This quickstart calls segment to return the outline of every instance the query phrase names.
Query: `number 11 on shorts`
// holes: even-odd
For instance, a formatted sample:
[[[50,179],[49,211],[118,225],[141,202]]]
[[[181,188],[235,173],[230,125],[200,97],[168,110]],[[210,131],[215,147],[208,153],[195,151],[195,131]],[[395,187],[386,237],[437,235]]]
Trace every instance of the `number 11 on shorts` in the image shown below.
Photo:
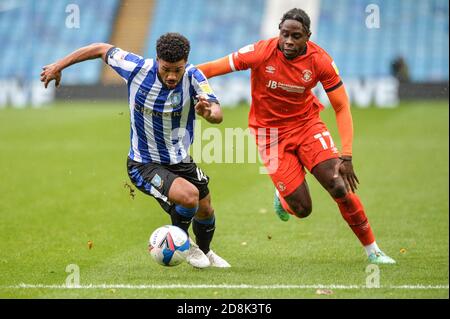
[[[314,138],[319,140],[324,150],[328,149],[328,145],[327,145],[324,137],[327,136],[329,140],[330,148],[334,149],[334,143],[332,138],[329,132],[328,131],[324,131],[326,132],[316,134],[315,133]]]

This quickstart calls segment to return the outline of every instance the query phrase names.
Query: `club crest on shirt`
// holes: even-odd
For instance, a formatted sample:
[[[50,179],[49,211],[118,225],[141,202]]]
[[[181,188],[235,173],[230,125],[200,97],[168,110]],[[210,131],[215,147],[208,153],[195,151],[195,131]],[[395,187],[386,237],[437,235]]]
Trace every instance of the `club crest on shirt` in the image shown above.
[[[157,174],[152,178],[151,183],[152,185],[160,189],[161,189],[163,185],[163,181],[161,177]]]
[[[172,107],[179,105],[181,101],[181,92],[177,92],[170,95],[169,100],[170,103]]]
[[[277,187],[280,192],[284,192],[286,189],[286,187],[284,183],[282,182],[278,182],[277,185]]]
[[[308,82],[312,79],[312,73],[311,71],[307,69],[307,70],[302,71],[302,77],[303,81]]]

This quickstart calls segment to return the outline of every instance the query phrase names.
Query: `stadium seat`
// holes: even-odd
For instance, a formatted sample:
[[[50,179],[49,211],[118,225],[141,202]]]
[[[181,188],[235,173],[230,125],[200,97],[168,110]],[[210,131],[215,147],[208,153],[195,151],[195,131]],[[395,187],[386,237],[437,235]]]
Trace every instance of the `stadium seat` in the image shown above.
[[[75,2],[68,0],[53,1],[49,0],[25,0],[8,10],[0,11],[0,43],[2,43],[2,51],[4,65],[0,65],[0,79],[14,77],[32,81],[38,79],[42,66],[48,64],[81,46],[96,42],[103,42],[108,41],[111,31],[116,11],[120,1],[116,0],[91,1],[87,0],[79,0]],[[86,63],[67,70],[64,79],[64,84],[89,84],[98,83],[100,76],[101,67],[93,67],[93,64]],[[66,27],[66,20],[70,13],[66,13],[66,9],[69,4],[77,4],[80,10],[80,28],[75,29]],[[14,65],[7,61],[15,61]]]
[[[448,81],[448,57],[449,53],[448,44],[449,35],[448,22],[448,15],[449,5],[447,0],[419,0],[415,1],[403,0],[380,0],[376,2],[380,9],[380,29],[368,29],[365,25],[367,14],[365,10],[366,6],[374,2],[367,0],[321,0],[320,20],[315,41],[329,52],[334,58],[344,77],[362,77],[385,76],[390,75],[390,65],[393,59],[399,56],[403,56],[409,65],[411,80],[416,82],[439,81]]]
[[[145,55],[150,56],[156,56],[155,44],[158,37],[167,32],[180,32],[190,40],[191,46],[190,62],[195,64],[225,56],[245,45],[255,42],[260,39],[260,28],[265,4],[265,0],[250,0],[246,1],[236,0],[218,0],[213,2],[206,0],[187,1],[181,0],[166,1],[160,0],[155,3],[155,11],[153,22],[150,26]],[[248,76],[248,73],[238,73],[234,76]],[[171,15],[170,21],[166,18]]]
[[[409,65],[411,80],[416,82],[439,81],[448,81],[449,29],[448,15],[449,5],[448,0],[376,0],[380,10],[380,28],[368,29],[365,24],[367,16],[366,6],[375,2],[368,0],[322,0],[320,4],[319,21],[316,30],[312,30],[314,40],[332,55],[344,77],[370,77],[391,75],[390,63],[399,56],[403,56]],[[79,47],[94,42],[109,41],[120,0],[106,0],[100,1],[78,0],[74,2],[70,0],[23,0],[7,10],[0,11],[0,41],[4,58],[0,62],[0,79],[14,77],[32,80],[38,79],[41,67]],[[261,38],[260,33],[266,0],[197,0],[193,1],[177,0],[156,0],[150,25],[144,27],[148,29],[144,56],[155,56],[156,39],[162,34],[170,31],[184,33],[191,42],[190,62],[195,64],[221,57]],[[102,64],[98,61],[79,65],[68,70],[64,80],[64,84],[84,84],[99,83]],[[65,12],[68,5],[74,3],[80,7],[80,29],[66,28],[66,20],[69,14]],[[241,72],[232,75],[248,77],[248,73]],[[17,61],[14,65],[7,61]]]

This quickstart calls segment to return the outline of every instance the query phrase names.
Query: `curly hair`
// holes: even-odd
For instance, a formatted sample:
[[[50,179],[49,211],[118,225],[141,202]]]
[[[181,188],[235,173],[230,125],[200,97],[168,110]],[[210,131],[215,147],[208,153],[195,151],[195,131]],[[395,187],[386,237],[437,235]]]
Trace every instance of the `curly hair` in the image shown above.
[[[188,39],[182,35],[178,33],[167,33],[159,37],[156,47],[157,57],[165,61],[172,63],[177,62],[184,59],[187,62],[190,50],[190,43]]]
[[[295,20],[301,23],[304,29],[308,36],[312,35],[311,34],[310,29],[311,22],[310,19],[308,15],[304,10],[296,8],[293,8],[284,14],[279,25],[279,29],[281,29],[282,24],[287,20]]]

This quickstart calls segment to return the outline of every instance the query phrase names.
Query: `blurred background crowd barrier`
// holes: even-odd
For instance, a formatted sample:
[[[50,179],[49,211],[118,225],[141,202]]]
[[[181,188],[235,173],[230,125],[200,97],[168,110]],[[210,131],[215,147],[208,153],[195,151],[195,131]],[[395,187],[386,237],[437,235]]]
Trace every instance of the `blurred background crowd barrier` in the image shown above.
[[[154,57],[156,39],[165,32],[181,32],[191,41],[190,63],[196,64],[222,57],[250,43],[277,35],[279,22],[284,12],[294,7],[302,8],[310,15],[312,22],[312,40],[324,48],[334,59],[344,81],[353,104],[359,106],[395,107],[401,99],[448,99],[449,57],[449,2],[445,0],[208,0],[56,0],[0,0],[0,108],[47,105],[56,99],[81,99],[96,100],[126,98],[126,87],[121,79],[100,60],[89,61],[72,67],[64,71],[61,89],[44,90],[38,78],[42,67],[80,47],[95,42],[107,42],[145,57]],[[212,79],[211,82],[223,105],[233,106],[250,100],[249,70]],[[323,90],[319,84],[315,91],[323,102],[328,103]]]

